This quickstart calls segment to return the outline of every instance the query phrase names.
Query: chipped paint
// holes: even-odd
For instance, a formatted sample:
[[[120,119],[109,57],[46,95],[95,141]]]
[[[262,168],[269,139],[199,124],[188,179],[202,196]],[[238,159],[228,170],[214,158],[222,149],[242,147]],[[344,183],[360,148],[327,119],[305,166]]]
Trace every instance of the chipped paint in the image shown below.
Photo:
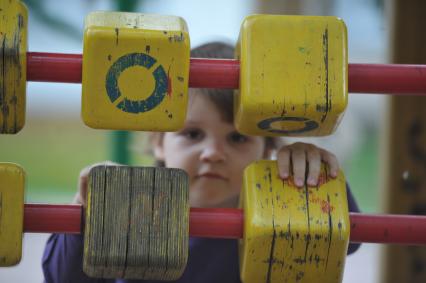
[[[172,80],[170,76],[170,71],[171,65],[170,65],[167,72],[167,94],[170,99],[172,96]]]
[[[162,102],[168,89],[168,80],[162,65],[157,66],[152,73],[155,80],[155,88],[148,98],[140,100],[132,100],[127,98],[126,95],[121,93],[118,84],[118,80],[122,72],[131,67],[136,66],[141,66],[149,70],[157,63],[156,59],[144,53],[131,53],[133,54],[128,54],[117,59],[113,64],[109,70],[106,77],[105,87],[107,91],[107,94],[111,102],[115,103],[120,97],[120,101],[116,105],[116,107],[124,112],[136,114],[149,111],[153,109]]]
[[[329,88],[329,45],[328,28],[326,28],[323,35],[323,47],[324,69],[324,76],[325,92],[324,97],[325,101],[324,102],[325,106],[324,113],[321,118],[321,122],[324,123],[329,111],[331,110],[331,98],[329,94],[330,91]]]
[[[241,204],[244,211],[244,239],[240,241],[240,267],[242,281],[246,283],[269,282],[302,282],[337,283],[341,281],[349,236],[349,215],[347,206],[345,182],[342,173],[335,179],[326,180],[321,186],[310,188],[306,187],[296,188],[289,182],[281,180],[278,176],[278,169],[275,161],[260,161],[252,164],[245,169],[243,189],[241,195]],[[322,166],[321,175],[327,175],[325,166]]]
[[[10,134],[14,134],[20,131],[23,127],[25,123],[26,85],[26,60],[27,38],[27,11],[25,6],[18,1],[0,1],[0,40],[1,44],[0,49],[0,70],[1,74],[0,81],[0,133]]]
[[[82,113],[83,121],[92,128],[110,129],[156,131],[175,131],[182,127],[186,116],[189,68],[190,45],[187,26],[182,18],[171,16],[151,15],[132,13],[108,12],[93,12],[86,16],[83,55],[82,96]],[[131,81],[140,76],[144,85],[136,84]],[[119,76],[125,70],[132,73],[124,76]],[[148,66],[148,58],[153,58],[153,64]],[[125,87],[127,93],[123,93],[124,87],[120,90],[119,84]],[[142,72],[139,67],[145,68]]]
[[[240,85],[239,94],[236,98],[235,122],[238,132],[249,135],[278,136],[321,136],[331,134],[336,128],[347,105],[347,50],[346,27],[340,19],[333,17],[306,16],[264,15],[254,15],[246,18],[241,27],[239,39],[236,50],[235,58],[239,58],[243,62],[240,77]],[[307,123],[295,124],[290,120],[296,118]],[[272,120],[277,122],[274,128],[270,125]]]
[[[268,132],[269,133],[275,133],[285,135],[298,134],[312,131],[319,127],[317,122],[304,117],[277,116],[279,117],[274,117],[270,118],[260,121],[257,125],[258,128]],[[281,126],[281,129],[273,128],[272,124],[276,122],[281,122],[280,126],[281,125],[295,123],[301,122],[303,125],[302,127],[294,129],[288,129],[287,130],[285,126]]]
[[[115,44],[118,45],[119,39],[119,28],[115,28],[114,31],[115,29]]]
[[[0,186],[0,267],[7,266],[12,266],[18,264],[20,261],[22,253],[22,237],[23,229],[24,207],[25,172],[20,166],[10,163],[0,163],[0,179],[2,182],[2,186]]]

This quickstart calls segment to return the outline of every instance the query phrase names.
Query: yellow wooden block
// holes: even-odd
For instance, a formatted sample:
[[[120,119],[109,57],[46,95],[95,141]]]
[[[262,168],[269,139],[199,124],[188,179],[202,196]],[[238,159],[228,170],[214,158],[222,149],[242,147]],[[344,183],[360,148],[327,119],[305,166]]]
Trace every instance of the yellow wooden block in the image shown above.
[[[95,12],[88,15],[85,22],[82,88],[82,118],[87,125],[94,128],[111,129],[159,131],[175,131],[182,128],[186,114],[189,70],[190,42],[186,23],[182,18],[171,16],[152,15],[132,13],[110,12]]]
[[[22,248],[23,219],[24,217],[24,199],[25,173],[23,169],[16,164],[8,163],[0,163],[0,266],[10,266],[18,264],[21,260]]]
[[[244,238],[240,242],[240,273],[243,283],[274,282],[293,282],[306,283],[311,282],[326,283],[341,282],[349,239],[349,217],[345,179],[341,171],[338,178],[327,180],[326,170],[323,166],[318,187],[300,188],[295,187],[291,180],[283,182],[278,176],[276,161],[260,161],[252,164],[246,168],[244,176],[244,184],[240,199],[240,205],[244,210]]]
[[[252,135],[276,136],[280,135],[295,136],[319,136],[331,134],[337,126],[347,105],[347,36],[345,24],[339,19],[335,17],[267,15],[254,15],[246,18],[242,25],[236,51],[236,56],[240,61],[240,88],[235,97],[235,123],[238,130],[242,133]]]
[[[25,121],[26,89],[26,63],[27,41],[27,8],[20,1],[12,0],[10,1],[0,1],[0,70],[2,70],[0,77],[0,134],[14,134],[20,131],[24,127]]]

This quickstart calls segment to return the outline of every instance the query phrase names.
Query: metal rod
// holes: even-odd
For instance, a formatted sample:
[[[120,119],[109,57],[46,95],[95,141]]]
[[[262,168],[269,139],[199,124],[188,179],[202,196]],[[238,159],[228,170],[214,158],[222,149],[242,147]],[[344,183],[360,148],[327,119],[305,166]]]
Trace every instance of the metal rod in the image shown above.
[[[349,64],[348,69],[348,88],[350,93],[369,93],[403,95],[426,95],[426,65],[375,64]],[[36,52],[27,52],[27,81],[33,81],[75,83],[81,83],[82,77],[82,54],[76,54],[44,53]],[[190,58],[189,87],[200,88],[216,88],[235,89],[239,88],[239,78],[240,66],[239,61],[231,59],[212,59]]]
[[[376,215],[370,214],[350,213],[350,242],[379,243],[397,244],[414,245],[426,245],[426,216],[400,215]],[[83,210],[81,205],[60,205],[38,204],[25,204],[24,223],[24,232],[43,233],[71,233],[78,234],[82,232],[84,224]],[[242,209],[224,208],[190,208],[189,230],[190,236],[197,237],[238,239],[243,237],[243,226],[244,218]]]
[[[37,233],[70,233],[77,234],[81,233],[83,226],[83,209],[81,205],[70,205],[36,204],[24,204],[24,232]]]

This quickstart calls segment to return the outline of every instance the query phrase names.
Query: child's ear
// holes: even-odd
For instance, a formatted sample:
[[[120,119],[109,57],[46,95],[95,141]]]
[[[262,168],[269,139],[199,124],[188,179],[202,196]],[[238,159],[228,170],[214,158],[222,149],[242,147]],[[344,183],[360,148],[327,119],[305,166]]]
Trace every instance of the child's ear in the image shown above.
[[[162,161],[163,161],[165,157],[164,154],[163,141],[163,137],[164,133],[153,133],[150,140],[153,148],[153,151],[155,159]]]
[[[162,144],[163,143],[156,143],[154,146],[153,150],[155,159],[163,161],[164,159],[164,150]]]
[[[162,161],[164,160],[164,152],[163,143],[164,133],[156,132],[152,132],[154,133],[150,133],[149,138],[149,143],[151,144],[151,148],[152,152],[154,155],[155,159]]]

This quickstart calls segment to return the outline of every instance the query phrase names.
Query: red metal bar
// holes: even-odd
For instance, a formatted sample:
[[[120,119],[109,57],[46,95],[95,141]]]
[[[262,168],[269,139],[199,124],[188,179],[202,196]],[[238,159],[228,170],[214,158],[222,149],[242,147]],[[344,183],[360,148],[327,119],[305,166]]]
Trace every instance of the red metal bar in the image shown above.
[[[28,52],[27,55],[27,81],[52,82],[75,83],[81,83],[82,79],[82,54],[70,54],[50,53]]]
[[[348,74],[349,72],[348,84],[349,92],[358,93],[370,93],[393,94],[426,94],[426,65],[415,65],[393,64],[349,64]]]
[[[350,213],[350,221],[351,225],[350,242],[380,243],[414,245],[426,245],[426,216],[400,215],[377,215],[354,213]],[[58,205],[36,204],[25,204],[24,230],[26,232],[65,233],[81,233],[83,228],[82,207],[79,205]],[[191,208],[189,224],[190,228],[189,232],[191,236],[197,237],[220,238],[242,238],[243,234],[243,211],[240,209],[231,209],[215,208],[211,209],[199,208]]]
[[[62,205],[40,204],[25,204],[24,209],[24,232],[43,233],[72,233],[77,234],[82,232],[82,220],[83,210],[81,205]]]
[[[240,209],[209,208],[211,209],[199,208],[191,208],[190,212],[189,229],[190,236],[198,237],[221,238],[242,238],[243,232],[243,211]]]
[[[195,58],[191,58],[190,63],[189,82],[189,86],[195,88],[214,88],[235,89],[239,88],[239,78],[240,66],[239,61],[235,60],[225,59],[215,59]]]
[[[365,214],[351,213],[350,217],[351,227],[350,237],[352,242],[386,243],[419,245],[426,244],[426,216],[404,215],[379,215]]]
[[[422,95],[426,94],[426,65],[370,64],[349,64],[348,71],[348,84],[349,92],[356,93],[375,93],[400,95],[409,94],[413,94]],[[69,54],[49,53],[27,52],[27,81],[34,81],[76,83],[81,83],[82,69],[82,54]],[[211,59],[191,58],[190,65],[189,86],[200,88],[222,88],[235,89],[239,87],[239,61],[230,59]]]

